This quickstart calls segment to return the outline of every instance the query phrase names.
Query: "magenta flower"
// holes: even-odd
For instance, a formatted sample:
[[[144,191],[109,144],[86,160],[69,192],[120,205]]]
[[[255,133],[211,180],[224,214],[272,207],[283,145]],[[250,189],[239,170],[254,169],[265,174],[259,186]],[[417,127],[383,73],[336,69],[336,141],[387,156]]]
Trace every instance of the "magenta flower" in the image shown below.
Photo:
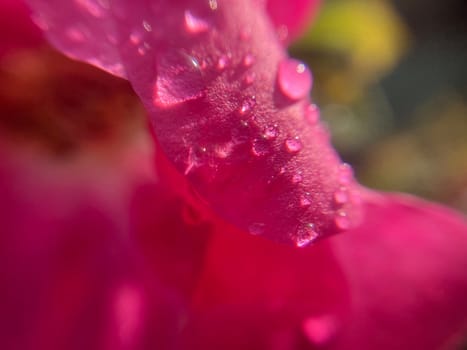
[[[439,349],[455,344],[467,326],[467,225],[463,216],[448,209],[405,195],[376,193],[355,183],[350,166],[340,162],[319,119],[319,110],[308,100],[313,76],[304,64],[288,57],[282,46],[302,30],[317,2],[311,1],[250,1],[74,0],[30,0],[35,19],[55,46],[68,55],[129,80],[148,112],[158,151],[155,157],[152,135],[136,120],[113,121],[109,133],[82,147],[67,159],[51,156],[50,152],[18,142],[7,131],[2,139],[0,171],[1,278],[2,344],[5,349],[392,349]],[[98,90],[118,89],[116,81],[110,81]]]

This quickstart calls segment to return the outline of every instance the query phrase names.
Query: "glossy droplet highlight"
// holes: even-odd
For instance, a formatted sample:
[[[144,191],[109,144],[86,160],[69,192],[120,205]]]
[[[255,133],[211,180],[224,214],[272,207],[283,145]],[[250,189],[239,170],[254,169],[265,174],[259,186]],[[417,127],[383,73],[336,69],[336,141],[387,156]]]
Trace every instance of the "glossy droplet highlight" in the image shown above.
[[[318,236],[318,234],[315,230],[314,224],[310,223],[309,223],[300,227],[297,231],[295,240],[297,248],[298,247],[304,247],[308,245],[314,241]]]
[[[145,31],[146,30],[148,32],[152,32],[152,26],[149,22],[145,21],[144,22],[143,20],[142,25]]]
[[[315,345],[322,346],[326,344],[333,339],[336,334],[338,329],[336,319],[331,316],[323,315],[325,316],[313,317],[308,318],[302,323],[303,331],[306,337]]]
[[[297,153],[301,151],[303,146],[299,137],[297,135],[296,137],[287,139],[285,142],[285,146],[286,150],[290,153]]]
[[[251,111],[256,104],[256,99],[253,97],[249,97],[251,98],[248,98],[243,101],[238,109],[238,114],[241,115],[245,115],[251,112]]]
[[[159,106],[169,106],[204,96],[205,85],[203,79],[197,60],[193,57],[181,52],[172,52],[160,56],[157,62],[157,75],[154,93],[154,102]]]
[[[335,224],[338,228],[342,230],[346,230],[350,228],[351,224],[350,218],[348,216],[347,212],[346,212],[343,210],[338,210],[334,219],[335,223]]]
[[[186,10],[184,14],[185,25],[185,29],[190,33],[195,34],[206,32],[209,28],[209,24],[204,20],[199,18],[194,15],[190,11]]]
[[[311,104],[307,106],[305,112],[305,117],[308,123],[312,125],[316,124],[319,121],[320,117],[320,111],[317,105],[315,104]]]
[[[297,100],[303,98],[309,94],[312,84],[312,77],[311,72],[303,62],[293,59],[288,58],[280,62],[277,75],[277,81],[281,92],[287,97],[292,100]]]
[[[300,171],[296,173],[292,176],[292,183],[296,184],[301,182],[303,179],[302,173]]]

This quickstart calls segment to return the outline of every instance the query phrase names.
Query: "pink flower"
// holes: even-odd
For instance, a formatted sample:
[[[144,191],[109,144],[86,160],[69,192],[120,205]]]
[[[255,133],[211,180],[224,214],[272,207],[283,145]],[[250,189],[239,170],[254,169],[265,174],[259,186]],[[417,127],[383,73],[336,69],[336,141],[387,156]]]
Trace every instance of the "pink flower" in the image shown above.
[[[105,122],[97,134],[89,133],[86,123],[74,122],[78,147],[66,157],[54,155],[49,148],[29,147],[3,128],[0,170],[1,279],[0,306],[2,312],[0,341],[5,349],[220,349],[438,349],[450,344],[463,331],[467,321],[467,225],[460,213],[407,196],[375,193],[359,186],[353,179],[350,167],[341,163],[317,117],[317,110],[307,99],[313,81],[307,67],[287,57],[281,42],[298,33],[306,19],[277,10],[286,2],[272,0],[267,6],[276,26],[272,25],[262,1],[61,1],[29,1],[50,41],[65,53],[129,80],[148,111],[159,151],[154,155],[153,139],[139,119]],[[94,91],[123,90],[123,83],[109,79]],[[298,8],[315,7],[314,2],[296,1]],[[316,239],[342,231],[348,231],[312,245]],[[45,132],[45,145],[50,147],[51,135]],[[48,125],[62,121],[56,117]]]

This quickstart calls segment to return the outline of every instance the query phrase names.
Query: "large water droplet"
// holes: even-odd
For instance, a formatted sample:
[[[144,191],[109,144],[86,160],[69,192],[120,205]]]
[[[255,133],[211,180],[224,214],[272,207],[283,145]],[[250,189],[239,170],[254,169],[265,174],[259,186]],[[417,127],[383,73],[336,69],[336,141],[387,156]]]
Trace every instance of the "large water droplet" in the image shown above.
[[[250,225],[248,229],[251,234],[256,235],[260,235],[264,233],[265,228],[265,224],[263,223],[254,223]]]
[[[209,29],[209,24],[204,20],[197,17],[190,12],[190,11],[186,10],[184,14],[185,26],[186,30],[191,33],[196,34],[200,33],[205,32]]]
[[[311,104],[307,106],[305,112],[305,117],[308,123],[312,125],[316,124],[319,121],[320,117],[320,111],[316,104]]]
[[[338,228],[342,230],[346,230],[350,228],[351,224],[350,218],[349,217],[347,213],[343,210],[338,210],[334,219],[335,223]]]
[[[290,153],[296,153],[300,152],[303,146],[298,136],[296,136],[296,137],[288,139],[285,142],[285,146],[286,150]]]
[[[306,246],[311,243],[318,237],[318,233],[315,230],[314,224],[310,223],[308,223],[298,228],[300,229],[297,230],[295,241],[297,247],[302,247]]]
[[[279,63],[277,80],[281,91],[285,96],[293,100],[301,99],[309,94],[312,84],[312,77],[311,72],[303,62],[293,59],[284,59]]]
[[[157,75],[154,94],[154,102],[160,106],[169,106],[204,96],[205,85],[197,60],[193,57],[179,51],[161,55],[157,63]]]
[[[336,335],[338,326],[335,317],[324,315],[325,316],[313,317],[307,318],[303,323],[303,329],[304,333],[309,340],[315,345],[322,346],[328,343]]]

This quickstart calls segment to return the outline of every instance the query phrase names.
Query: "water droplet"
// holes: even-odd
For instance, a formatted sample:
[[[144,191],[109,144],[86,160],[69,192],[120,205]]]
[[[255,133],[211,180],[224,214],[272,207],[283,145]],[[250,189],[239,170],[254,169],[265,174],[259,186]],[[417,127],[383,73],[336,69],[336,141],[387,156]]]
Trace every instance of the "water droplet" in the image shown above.
[[[312,202],[311,201],[310,194],[309,192],[306,192],[301,196],[300,200],[300,204],[302,207],[306,207],[310,206]]]
[[[335,223],[338,228],[344,230],[346,230],[350,228],[351,224],[350,218],[348,216],[347,212],[346,212],[343,210],[338,210],[335,217]]]
[[[233,144],[229,142],[215,147],[215,152],[218,157],[222,159],[224,159],[228,157],[232,152],[233,148]]]
[[[278,69],[278,75],[277,79],[281,92],[287,97],[293,100],[298,100],[308,95],[312,84],[312,77],[311,72],[303,62],[289,58],[280,62]]]
[[[238,114],[242,116],[243,116],[251,112],[251,111],[254,107],[256,104],[256,100],[255,96],[252,96],[244,100],[238,109]]]
[[[300,152],[303,146],[298,136],[286,140],[285,143],[286,150],[290,153],[296,153]]]
[[[184,14],[185,26],[186,30],[191,33],[196,34],[200,33],[205,32],[209,29],[209,24],[204,20],[197,17],[193,15],[190,11],[186,10]]]
[[[191,56],[179,51],[175,51],[159,56],[157,63],[157,75],[154,94],[154,102],[159,105],[168,106],[195,99],[203,96],[205,87],[204,81],[197,60]]]
[[[309,124],[313,125],[317,123],[319,121],[320,117],[320,111],[316,104],[311,104],[307,106],[305,112],[305,117]]]
[[[298,247],[304,247],[311,243],[318,237],[318,233],[315,230],[314,224],[310,223],[307,223],[299,228],[297,231],[295,239],[296,245]]]
[[[139,55],[144,56],[146,53],[146,48],[143,46],[139,46],[141,47],[138,47],[137,51]]]
[[[148,32],[152,32],[152,27],[150,23],[146,21],[143,21],[142,24],[143,28]]]
[[[278,134],[279,134],[278,127],[275,123],[274,125],[268,126],[264,129],[263,134],[263,138],[267,140],[272,140],[276,138],[277,138]]]
[[[352,167],[348,164],[346,163],[342,163],[339,168],[339,172],[338,179],[339,183],[346,185],[350,183],[353,177],[353,171]]]
[[[253,84],[256,78],[256,76],[255,72],[249,72],[244,75],[243,80],[244,84],[248,86],[249,85]]]
[[[336,204],[341,205],[347,203],[349,199],[349,196],[346,188],[344,187],[340,187],[334,194],[334,200]]]
[[[335,318],[331,316],[325,315],[324,316],[314,317],[307,318],[303,323],[303,331],[307,338],[314,344],[320,346],[324,345],[330,341],[336,335],[337,331],[337,323]]]
[[[293,175],[292,178],[292,183],[296,184],[301,182],[303,180],[302,173],[299,171]]]
[[[265,224],[263,223],[254,223],[250,225],[248,229],[251,234],[256,235],[260,235],[264,233],[265,228]]]
[[[243,59],[243,64],[245,67],[249,67],[252,66],[255,61],[255,59],[254,55],[250,54],[247,54]]]
[[[251,30],[249,27],[248,29],[244,29],[240,31],[240,39],[243,41],[249,41],[251,38]]]
[[[265,155],[269,153],[270,150],[269,147],[268,143],[263,139],[254,139],[252,142],[251,153],[255,156],[260,157]]]
[[[229,63],[229,59],[226,55],[222,55],[219,59],[218,58],[217,65],[216,67],[218,71],[222,71],[227,67]]]

